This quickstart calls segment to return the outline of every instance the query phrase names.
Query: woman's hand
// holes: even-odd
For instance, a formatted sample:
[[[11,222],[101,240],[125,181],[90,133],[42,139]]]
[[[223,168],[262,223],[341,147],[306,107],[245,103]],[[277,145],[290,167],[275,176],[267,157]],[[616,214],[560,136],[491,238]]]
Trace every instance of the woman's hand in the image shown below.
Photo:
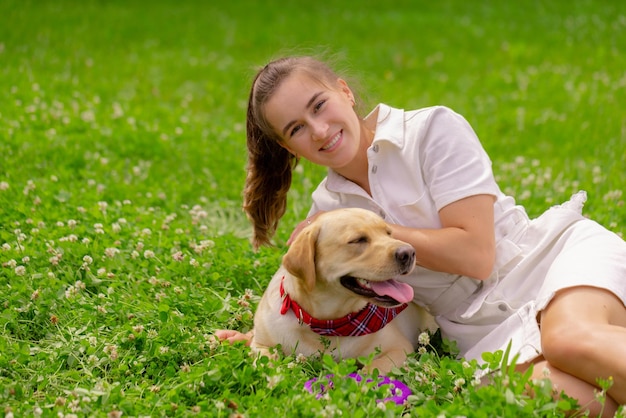
[[[231,344],[235,342],[241,341],[245,341],[246,345],[250,345],[253,335],[252,331],[245,334],[235,330],[217,330],[214,335],[221,341],[227,341],[231,343]]]
[[[291,245],[291,244],[295,239],[300,232],[306,227],[310,225],[318,216],[325,212],[326,211],[320,211],[318,212],[317,212],[313,215],[307,218],[301,222],[296,226],[287,242],[287,245]]]
[[[482,280],[487,279],[491,274],[495,259],[494,195],[475,195],[452,203],[440,210],[439,215],[442,225],[441,229],[418,229],[390,224],[393,236],[412,245],[417,253],[417,264],[428,269],[467,276]]]

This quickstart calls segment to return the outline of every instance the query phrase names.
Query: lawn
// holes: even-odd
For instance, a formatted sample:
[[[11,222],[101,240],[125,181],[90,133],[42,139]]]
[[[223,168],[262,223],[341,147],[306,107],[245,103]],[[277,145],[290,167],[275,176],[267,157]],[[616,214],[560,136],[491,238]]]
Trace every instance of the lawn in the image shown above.
[[[0,402],[6,416],[401,416],[562,416],[573,400],[551,400],[549,385],[503,368],[491,386],[480,386],[472,376],[482,366],[450,357],[440,341],[425,345],[391,376],[407,384],[413,392],[406,406],[380,402],[387,387],[340,378],[357,370],[355,361],[284,356],[271,366],[263,361],[255,363],[243,346],[218,344],[211,334],[218,328],[250,329],[255,305],[285,250],[285,240],[310,207],[310,194],[325,172],[306,162],[297,167],[287,213],[280,224],[275,247],[254,252],[249,243],[251,228],[240,207],[245,172],[245,109],[250,81],[258,65],[287,53],[316,53],[332,58],[357,86],[365,111],[379,102],[408,109],[440,104],[454,108],[471,122],[491,157],[500,185],[535,216],[582,188],[590,194],[584,213],[620,234],[626,233],[626,111],[626,4],[607,0],[503,1],[353,1],[305,2],[290,0],[177,1],[7,0],[0,2]],[[335,374],[335,389],[318,398],[302,389],[306,381]],[[486,356],[492,364],[507,363],[501,352]],[[535,399],[524,394],[525,384],[534,386]]]

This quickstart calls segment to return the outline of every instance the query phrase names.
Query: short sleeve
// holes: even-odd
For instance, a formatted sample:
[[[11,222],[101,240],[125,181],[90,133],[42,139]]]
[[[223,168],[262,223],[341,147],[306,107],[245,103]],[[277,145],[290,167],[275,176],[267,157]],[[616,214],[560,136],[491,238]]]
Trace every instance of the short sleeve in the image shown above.
[[[415,146],[419,147],[417,153],[423,177],[438,210],[455,201],[474,195],[483,194],[498,195],[499,189],[493,175],[491,162],[474,131],[465,118],[446,107],[436,107],[424,121],[425,125],[417,128],[421,137]],[[413,132],[407,131],[409,137]]]

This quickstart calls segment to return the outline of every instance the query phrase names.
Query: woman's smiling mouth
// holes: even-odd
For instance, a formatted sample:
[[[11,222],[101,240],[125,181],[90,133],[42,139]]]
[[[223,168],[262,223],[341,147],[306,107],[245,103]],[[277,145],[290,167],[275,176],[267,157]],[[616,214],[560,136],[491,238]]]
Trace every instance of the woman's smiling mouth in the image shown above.
[[[330,149],[336,145],[339,141],[341,138],[343,130],[339,132],[333,137],[332,139],[321,148],[319,149],[322,151],[326,151]]]

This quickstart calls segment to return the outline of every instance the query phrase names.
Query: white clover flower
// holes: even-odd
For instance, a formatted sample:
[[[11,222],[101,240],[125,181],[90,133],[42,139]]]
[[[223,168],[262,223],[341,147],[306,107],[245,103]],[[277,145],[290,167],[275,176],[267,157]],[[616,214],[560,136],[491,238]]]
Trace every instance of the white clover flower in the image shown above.
[[[8,182],[4,181],[0,182],[0,191],[4,191],[9,189],[10,186]]]
[[[422,332],[418,337],[418,341],[420,345],[428,345],[430,342],[430,337],[428,333],[426,332]]]
[[[77,223],[77,221],[73,219],[71,219],[67,221],[67,223],[68,227],[72,228],[72,229],[76,227]]]
[[[91,110],[86,110],[82,112],[80,116],[83,121],[88,123],[95,122],[95,113]]]
[[[117,254],[121,251],[119,249],[112,247],[105,249],[105,256],[109,258],[114,258],[116,254]]]
[[[160,354],[167,354],[169,351],[170,350],[168,346],[161,346],[159,349]]]
[[[124,114],[124,112],[120,104],[116,102],[114,102],[112,106],[113,106],[113,110],[112,119],[114,119],[121,118]]]
[[[87,264],[92,264],[93,262],[93,258],[91,256],[87,255],[86,254],[83,258],[83,262]]]
[[[26,273],[26,268],[23,266],[16,266],[14,272],[15,270],[15,274],[19,276],[24,276]]]
[[[153,258],[155,257],[155,253],[151,250],[145,250],[143,254],[144,258],[148,259]]]
[[[119,223],[113,223],[112,226],[112,231],[115,233],[117,233],[121,231],[121,227]]]
[[[283,379],[283,375],[278,374],[270,376],[266,376],[266,379],[268,384],[268,388],[272,389],[273,388],[277,386]]]
[[[173,254],[172,253],[172,258],[176,261],[183,261],[183,260],[185,256],[182,252],[183,251],[178,251]]]
[[[5,243],[2,245],[2,249],[6,251],[12,250],[11,249],[11,245],[7,243]]]
[[[78,293],[75,287],[70,285],[65,291],[65,298],[67,299],[71,299],[76,296],[77,292]]]
[[[14,269],[17,267],[17,261],[13,259],[11,259],[6,262],[2,264],[5,266]]]

